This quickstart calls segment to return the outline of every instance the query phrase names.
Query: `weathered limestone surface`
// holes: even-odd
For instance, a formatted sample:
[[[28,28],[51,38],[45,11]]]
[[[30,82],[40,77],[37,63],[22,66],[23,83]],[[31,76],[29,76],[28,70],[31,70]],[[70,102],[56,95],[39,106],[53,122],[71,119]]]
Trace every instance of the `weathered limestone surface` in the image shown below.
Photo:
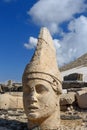
[[[9,95],[7,94],[1,94],[0,97],[0,109],[8,109],[9,107]]]
[[[87,89],[83,89],[85,90],[77,91],[76,96],[77,102],[79,107],[82,108],[87,108]]]
[[[38,127],[42,130],[50,130],[57,129],[59,128],[60,120],[60,110],[59,101],[59,97],[62,92],[61,80],[61,76],[59,71],[56,58],[56,54],[52,38],[47,28],[42,28],[38,39],[37,47],[33,56],[29,64],[25,68],[22,80],[23,84],[23,99],[25,112],[28,118],[28,128],[31,129],[32,129],[37,126]]]
[[[12,93],[8,94],[10,93],[6,93],[4,94],[0,94],[0,109],[17,109],[22,108],[23,110],[23,103],[22,96],[22,92],[21,94],[17,94],[16,92],[16,95]]]
[[[62,94],[60,97],[60,105],[63,106],[70,105],[74,103],[75,101],[75,93],[74,92],[70,92],[66,94]]]

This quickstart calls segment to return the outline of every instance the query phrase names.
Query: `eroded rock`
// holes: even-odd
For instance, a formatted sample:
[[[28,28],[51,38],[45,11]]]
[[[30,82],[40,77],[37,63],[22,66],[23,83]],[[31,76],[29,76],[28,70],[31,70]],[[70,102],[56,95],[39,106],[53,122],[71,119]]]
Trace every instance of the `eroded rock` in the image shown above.
[[[87,106],[87,89],[79,91],[77,91],[76,96],[77,102],[79,107],[81,108],[85,108],[86,110]]]

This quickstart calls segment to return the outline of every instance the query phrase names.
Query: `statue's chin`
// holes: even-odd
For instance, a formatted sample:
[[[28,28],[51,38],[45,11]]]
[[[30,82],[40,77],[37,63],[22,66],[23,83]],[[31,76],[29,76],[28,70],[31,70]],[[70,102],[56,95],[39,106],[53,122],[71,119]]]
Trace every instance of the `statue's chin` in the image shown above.
[[[47,115],[46,113],[46,115],[42,113],[35,112],[33,113],[29,113],[28,116],[28,120],[37,122],[38,120],[40,122],[41,121],[47,118],[48,118]]]
[[[32,121],[33,120],[38,120],[40,117],[38,113],[34,112],[35,113],[29,113],[28,115],[28,119]]]

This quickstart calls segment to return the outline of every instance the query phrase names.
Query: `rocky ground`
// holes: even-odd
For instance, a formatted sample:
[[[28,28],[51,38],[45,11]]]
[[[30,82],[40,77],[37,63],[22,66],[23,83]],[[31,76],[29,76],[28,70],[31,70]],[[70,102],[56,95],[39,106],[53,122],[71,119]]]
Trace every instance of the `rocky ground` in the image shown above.
[[[83,110],[78,108],[77,110],[72,109],[74,110],[69,110],[65,112],[61,112],[61,127],[62,129],[60,130],[87,130],[87,110]]]
[[[61,125],[60,130],[87,130],[87,110],[83,110],[78,108],[79,109],[68,108],[68,110],[64,112],[62,110],[61,113]],[[26,115],[25,115],[23,110],[21,109],[17,109],[19,110],[13,109],[15,110],[0,110],[0,130],[28,130],[27,127],[27,120]],[[36,128],[35,130],[37,130]]]

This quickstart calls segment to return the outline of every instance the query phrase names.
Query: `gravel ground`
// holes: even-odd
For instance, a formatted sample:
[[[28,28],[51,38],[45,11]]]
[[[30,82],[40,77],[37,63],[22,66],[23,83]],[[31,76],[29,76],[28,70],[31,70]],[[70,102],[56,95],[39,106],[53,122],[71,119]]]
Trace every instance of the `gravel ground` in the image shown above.
[[[27,127],[27,120],[26,115],[25,115],[23,110],[21,109],[19,110],[0,110],[0,130],[28,130]],[[87,110],[83,110],[77,109],[79,110],[68,110],[64,112],[61,112],[61,125],[59,130],[87,130]],[[36,128],[35,128],[34,130],[40,130]]]

